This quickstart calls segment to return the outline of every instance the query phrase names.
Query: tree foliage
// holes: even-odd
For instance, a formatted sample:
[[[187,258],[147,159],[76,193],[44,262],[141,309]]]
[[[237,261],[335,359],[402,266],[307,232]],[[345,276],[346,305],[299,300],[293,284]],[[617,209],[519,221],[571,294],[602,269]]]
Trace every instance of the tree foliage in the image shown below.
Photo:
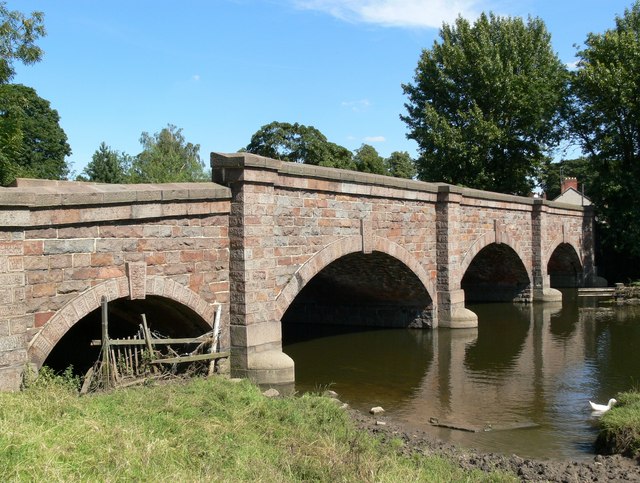
[[[419,144],[418,178],[429,181],[441,181],[494,191],[526,195],[530,193],[541,168],[548,160],[548,152],[558,144],[562,133],[561,112],[566,93],[567,71],[551,48],[549,35],[542,20],[535,18],[525,22],[521,19],[482,14],[473,25],[459,17],[453,25],[444,25],[440,32],[440,42],[435,41],[431,49],[423,51],[416,70],[413,84],[402,85],[408,101],[405,105],[408,114],[400,117],[409,127],[408,136]]]
[[[57,111],[51,108],[48,101],[39,97],[34,89],[18,84],[0,84],[0,182],[4,185],[11,183],[16,177],[28,177],[46,179],[65,179],[69,171],[65,158],[72,153],[66,135],[59,123],[60,118]]]
[[[35,43],[38,39],[46,35],[44,24],[44,13],[35,11],[28,18],[20,12],[7,10],[6,2],[0,2],[0,85],[9,82],[15,76],[14,61],[18,60],[26,64],[32,64],[39,61],[44,53]]]
[[[140,140],[143,150],[131,161],[130,180],[134,183],[153,183],[207,181],[207,175],[199,155],[200,146],[186,141],[180,128],[170,124],[159,132],[152,135],[146,132],[142,133]]]
[[[598,216],[608,247],[640,257],[640,210],[637,205],[640,195],[640,3],[636,2],[622,17],[616,17],[616,27],[601,34],[592,33],[588,35],[583,49],[578,53],[579,59],[578,68],[572,77],[572,90],[575,102],[571,126],[582,145],[584,152],[588,154],[592,169],[597,175],[594,180],[593,197],[598,209]]]
[[[129,180],[129,169],[131,162],[130,156],[112,149],[103,141],[94,153],[92,157],[92,161],[85,167],[82,174],[78,179],[80,180],[107,183],[127,183]]]
[[[355,150],[354,159],[355,164],[358,171],[366,173],[379,174],[388,174],[385,164],[385,160],[381,157],[377,151],[373,146],[366,144],[362,144],[361,147]]]
[[[329,141],[319,130],[312,126],[307,126],[296,123],[293,124],[275,121],[261,127],[251,138],[250,143],[246,146],[245,151],[274,159],[323,166],[346,169],[354,169],[355,165],[351,152],[345,148]]]
[[[413,179],[417,174],[414,162],[407,151],[394,151],[385,161],[388,173],[391,176],[409,179]]]

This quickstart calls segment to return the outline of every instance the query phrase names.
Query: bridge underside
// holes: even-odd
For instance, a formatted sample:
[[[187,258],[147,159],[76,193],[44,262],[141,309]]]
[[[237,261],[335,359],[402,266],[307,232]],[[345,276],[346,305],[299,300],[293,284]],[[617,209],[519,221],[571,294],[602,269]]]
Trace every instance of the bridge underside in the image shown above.
[[[547,271],[550,277],[550,281],[551,287],[566,288],[573,288],[583,286],[584,277],[580,260],[575,250],[570,244],[562,243],[556,248],[552,254],[547,267]]]
[[[416,328],[431,327],[433,318],[433,310],[431,298],[418,278],[404,264],[393,258],[378,251],[371,254],[353,253],[342,257],[327,266],[312,279],[301,291],[283,316],[282,323],[335,324],[357,326],[382,327],[407,327]]]
[[[526,270],[522,262],[514,250],[506,244],[493,243],[485,247],[476,255],[465,273],[461,282],[461,287],[465,293],[465,302],[526,302],[531,301],[531,284]]]
[[[109,338],[126,338],[137,333],[142,320],[141,314],[145,314],[150,330],[167,337],[178,338],[195,337],[211,330],[204,320],[189,308],[177,302],[158,296],[149,296],[145,299],[134,300],[118,299],[108,303]],[[75,374],[82,375],[99,359],[100,347],[91,347],[90,342],[101,338],[101,309],[97,309],[81,319],[63,335],[43,364],[61,372],[72,365]]]

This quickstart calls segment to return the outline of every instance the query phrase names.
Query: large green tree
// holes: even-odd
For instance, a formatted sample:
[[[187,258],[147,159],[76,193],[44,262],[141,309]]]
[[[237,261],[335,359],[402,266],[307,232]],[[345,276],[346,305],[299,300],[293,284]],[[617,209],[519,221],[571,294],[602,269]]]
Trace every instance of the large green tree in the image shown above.
[[[416,176],[416,172],[415,163],[407,151],[394,151],[385,161],[387,166],[388,174],[392,176],[401,178],[412,179]]]
[[[593,197],[598,209],[598,217],[607,248],[640,257],[640,211],[637,204],[640,199],[640,2],[636,2],[623,16],[616,18],[615,27],[601,34],[593,33],[588,35],[583,49],[578,52],[579,60],[577,69],[573,75],[572,87],[575,103],[571,125],[591,163],[593,171],[598,175],[594,178]]]
[[[170,124],[159,132],[152,135],[146,132],[142,133],[140,140],[143,150],[132,160],[130,172],[131,182],[140,183],[187,182],[196,181],[204,181],[208,179],[203,163],[199,155],[200,146],[186,141],[181,129]]]
[[[423,51],[415,72],[414,83],[402,85],[408,101],[405,105],[408,114],[400,117],[409,127],[408,137],[415,140],[419,145],[418,178],[429,181],[441,181],[494,191],[525,195],[534,187],[540,169],[549,159],[549,154],[562,137],[561,113],[566,95],[568,71],[551,48],[550,37],[542,20],[535,18],[523,19],[482,14],[473,25],[459,17],[453,25],[444,25],[432,47]]]
[[[46,33],[44,25],[44,13],[35,11],[28,17],[17,11],[10,11],[6,6],[6,2],[0,2],[0,83],[7,83],[15,76],[14,64],[16,60],[26,64],[33,64],[41,59],[44,51],[34,43]]]
[[[366,144],[362,144],[360,148],[356,149],[354,155],[354,160],[357,170],[361,172],[376,174],[388,174],[384,160],[373,146]]]
[[[307,126],[297,123],[293,124],[275,121],[261,127],[257,132],[252,135],[250,143],[243,149],[247,152],[285,161],[346,169],[356,169],[352,154],[348,149],[328,141],[326,137],[319,130],[312,126]]]
[[[4,185],[10,183],[17,177],[29,177],[47,179],[65,179],[69,171],[65,158],[72,153],[66,135],[59,123],[59,116],[56,110],[51,108],[48,101],[39,97],[34,89],[18,84],[0,84],[0,182]]]
[[[129,180],[129,169],[131,162],[130,156],[112,149],[103,141],[94,153],[91,161],[84,169],[82,175],[78,176],[78,180],[106,183],[127,183]]]

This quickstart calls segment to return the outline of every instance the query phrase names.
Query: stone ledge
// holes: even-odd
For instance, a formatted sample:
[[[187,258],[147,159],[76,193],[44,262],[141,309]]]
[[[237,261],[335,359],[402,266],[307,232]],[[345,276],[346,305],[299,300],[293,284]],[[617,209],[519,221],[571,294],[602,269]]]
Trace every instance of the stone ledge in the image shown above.
[[[119,204],[130,203],[229,199],[231,195],[230,189],[212,182],[204,182],[148,184],[113,184],[66,181],[26,179],[17,179],[12,187],[0,188],[0,206],[46,207],[59,206]]]
[[[499,193],[467,188],[440,182],[426,182],[414,180],[327,167],[287,162],[268,158],[248,153],[237,153],[233,154],[221,153],[211,153],[211,166],[212,170],[224,168],[255,168],[275,170],[282,176],[289,176],[320,179],[344,183],[350,183],[397,188],[405,190],[434,193],[451,193],[460,194],[464,198],[515,203],[530,206],[537,204],[572,211],[583,211],[585,207],[540,199]]]

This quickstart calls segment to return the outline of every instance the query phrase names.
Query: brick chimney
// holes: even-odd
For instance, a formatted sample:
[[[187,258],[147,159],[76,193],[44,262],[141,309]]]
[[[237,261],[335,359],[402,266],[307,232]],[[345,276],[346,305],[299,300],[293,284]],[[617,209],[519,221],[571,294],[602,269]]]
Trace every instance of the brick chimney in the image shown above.
[[[577,178],[573,177],[569,177],[571,178],[564,178],[561,183],[561,194],[568,190],[569,188],[573,188],[576,191],[578,191],[578,183]]]

